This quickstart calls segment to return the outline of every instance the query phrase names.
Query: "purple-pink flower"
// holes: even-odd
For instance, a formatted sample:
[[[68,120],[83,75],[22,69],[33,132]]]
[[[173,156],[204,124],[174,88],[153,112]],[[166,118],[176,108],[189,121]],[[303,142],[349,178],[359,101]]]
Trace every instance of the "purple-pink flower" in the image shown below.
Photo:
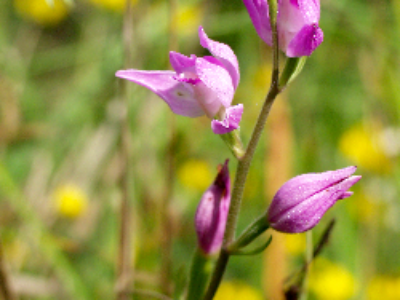
[[[318,24],[320,17],[320,0],[278,0],[278,8],[277,23],[279,47],[289,57],[310,56],[313,51],[320,45],[323,40],[323,33]],[[272,32],[270,24],[268,0],[243,0],[255,28],[258,34],[268,45],[272,46]]]
[[[199,248],[206,254],[210,255],[214,254],[220,250],[223,240],[227,218],[229,210],[231,196],[230,191],[230,186],[231,186],[228,167],[228,160],[226,160],[212,184],[203,195],[197,209],[195,219],[195,227],[198,238]]]
[[[116,76],[134,82],[147,88],[156,94],[164,100],[175,114],[190,117],[198,117],[206,114],[210,119],[217,117],[218,119],[212,121],[212,129],[215,134],[223,134],[229,132],[238,128],[243,111],[243,104],[231,106],[234,94],[240,79],[239,68],[237,58],[232,50],[228,45],[214,41],[208,38],[208,37],[201,26],[199,32],[200,44],[209,50],[213,56],[198,57],[193,54],[189,57],[179,53],[170,51],[170,62],[174,71],[145,71],[132,69],[128,70],[121,70],[116,72]]]
[[[289,233],[298,233],[306,231],[317,225],[321,218],[331,206],[335,204],[337,200],[343,199],[351,196],[353,193],[347,190],[362,178],[359,176],[351,176],[356,170],[355,166],[349,167],[333,171],[329,171],[321,173],[313,173],[300,175],[293,178],[286,182],[278,191],[274,197],[268,211],[268,219],[272,228],[279,231]]]

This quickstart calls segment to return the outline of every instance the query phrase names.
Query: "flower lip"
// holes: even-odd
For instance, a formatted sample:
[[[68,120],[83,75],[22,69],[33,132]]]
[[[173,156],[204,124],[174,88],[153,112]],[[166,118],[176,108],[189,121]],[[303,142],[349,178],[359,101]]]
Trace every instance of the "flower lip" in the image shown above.
[[[173,80],[174,79],[178,81],[188,83],[194,85],[195,85],[201,82],[202,81],[198,78],[183,78],[175,76],[173,76]]]
[[[243,111],[243,105],[241,104],[237,104],[239,105],[232,106],[226,109],[225,118],[221,121],[217,120],[213,120],[211,124],[212,131],[216,134],[225,134],[232,131],[233,130],[239,128],[239,123],[240,123]]]
[[[329,171],[322,173],[310,173],[297,176],[291,179],[282,186],[275,195],[268,212],[268,218],[271,223],[273,223],[281,216],[294,209],[294,208],[308,199],[318,196],[318,194],[329,192],[333,192],[332,189],[336,189],[335,193],[341,194],[335,198],[338,200],[352,196],[352,192],[347,191],[350,187],[360,180],[362,176],[350,176],[356,171],[357,167],[355,166],[351,166],[349,167],[334,171]]]

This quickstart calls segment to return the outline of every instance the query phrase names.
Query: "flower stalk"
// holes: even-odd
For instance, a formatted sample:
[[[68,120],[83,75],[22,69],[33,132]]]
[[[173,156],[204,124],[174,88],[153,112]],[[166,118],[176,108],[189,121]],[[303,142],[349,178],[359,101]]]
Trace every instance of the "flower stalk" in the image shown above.
[[[272,31],[273,47],[273,67],[270,88],[261,110],[245,153],[243,157],[239,161],[232,192],[231,203],[225,233],[223,246],[219,255],[211,280],[204,298],[204,300],[212,300],[219,286],[226,268],[230,255],[228,249],[230,244],[233,242],[237,224],[245,184],[254,154],[258,144],[273,103],[280,92],[279,85],[279,47],[276,18],[270,18]],[[271,2],[270,11],[271,15],[277,14],[277,7],[273,5],[274,0],[268,0]]]
[[[233,131],[225,134],[221,134],[220,136],[230,150],[237,160],[239,160],[244,156],[245,152],[243,148],[243,146],[238,129]]]
[[[229,245],[228,249],[229,253],[233,253],[239,251],[240,249],[245,247],[253,241],[263,233],[269,228],[269,223],[265,215],[262,215],[258,218],[251,224],[248,227],[234,242]]]

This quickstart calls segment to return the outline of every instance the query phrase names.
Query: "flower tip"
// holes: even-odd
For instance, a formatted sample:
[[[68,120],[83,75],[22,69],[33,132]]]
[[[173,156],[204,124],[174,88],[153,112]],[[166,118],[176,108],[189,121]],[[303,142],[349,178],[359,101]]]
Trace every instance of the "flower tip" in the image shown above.
[[[357,183],[362,177],[361,175],[355,175],[353,176],[352,176],[347,179],[350,184],[351,184],[351,186]]]
[[[347,191],[343,193],[338,199],[339,200],[343,200],[343,199],[351,197],[354,193],[351,191]]]
[[[115,74],[116,77],[124,79],[128,79],[129,81],[129,76],[130,72],[129,71],[131,70],[118,70]]]
[[[224,173],[225,175],[229,176],[229,168],[228,170],[229,159],[226,159],[223,165],[221,165],[220,173]]]
[[[357,166],[351,166],[347,167],[344,168],[340,169],[339,169],[335,171],[330,171],[334,174],[336,173],[340,177],[344,179],[349,177],[356,172],[357,168]]]
[[[223,187],[224,186],[228,186],[229,189],[230,185],[229,174],[228,162],[229,164],[229,159],[226,159],[226,160],[222,166],[222,164],[218,165],[217,172],[218,170],[217,178],[216,176],[215,183],[222,182]]]
[[[204,29],[203,26],[200,25],[198,31],[199,38],[200,42],[200,45],[204,48],[208,48],[208,38],[207,34],[206,34]]]

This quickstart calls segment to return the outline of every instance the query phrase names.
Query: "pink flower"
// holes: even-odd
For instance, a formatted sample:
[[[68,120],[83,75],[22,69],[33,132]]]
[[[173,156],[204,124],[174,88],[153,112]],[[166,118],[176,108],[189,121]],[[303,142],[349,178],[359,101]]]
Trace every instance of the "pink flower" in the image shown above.
[[[198,238],[199,248],[206,254],[214,254],[220,250],[223,240],[227,218],[229,210],[231,196],[230,191],[230,180],[228,166],[228,160],[226,160],[213,183],[203,195],[197,209],[195,219],[195,226]]]
[[[212,120],[212,129],[215,134],[223,134],[229,132],[238,128],[243,111],[243,105],[241,104],[232,107],[231,103],[240,78],[238,62],[234,53],[228,45],[214,41],[208,38],[201,26],[199,29],[199,36],[201,45],[209,50],[213,56],[198,57],[193,54],[189,57],[182,54],[170,51],[170,63],[175,71],[144,71],[132,69],[128,70],[121,70],[116,72],[116,76],[134,82],[143,86],[155,93],[167,103],[175,114],[190,117],[198,117],[205,114],[210,118],[218,117],[223,121],[217,120]]]
[[[320,0],[278,0],[278,12],[277,23],[279,47],[288,57],[310,56],[315,49],[323,42],[323,33],[318,24],[320,17]],[[269,9],[267,0],[243,0],[255,28],[258,34],[268,45],[272,46],[272,32],[270,24]]]
[[[293,178],[286,182],[278,191],[274,197],[268,211],[268,218],[271,227],[279,231],[290,233],[297,233],[309,230],[315,226],[330,207],[334,205],[338,200],[350,197],[353,193],[347,190],[362,178],[359,176],[351,176],[356,170],[355,166],[345,168],[333,171],[329,171],[321,173],[316,173],[304,174]]]

